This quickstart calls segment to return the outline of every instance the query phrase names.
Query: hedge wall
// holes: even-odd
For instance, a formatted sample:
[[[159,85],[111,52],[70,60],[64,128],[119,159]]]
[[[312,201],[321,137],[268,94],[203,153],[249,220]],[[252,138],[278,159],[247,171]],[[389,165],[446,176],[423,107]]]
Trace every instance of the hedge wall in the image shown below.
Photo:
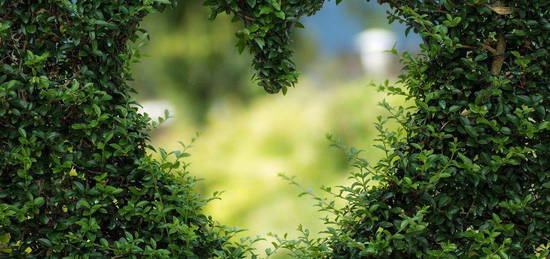
[[[414,108],[387,107],[403,128],[393,133],[382,126],[387,119],[379,119],[380,146],[388,156],[372,166],[352,152],[353,163],[360,170],[353,174],[356,183],[333,194],[349,202],[340,210],[319,200],[323,209],[332,211],[336,217],[328,220],[327,238],[312,240],[306,236],[296,240],[280,240],[276,247],[290,248],[297,258],[372,258],[445,257],[530,258],[547,256],[550,231],[550,66],[548,62],[550,43],[550,2],[543,0],[472,0],[461,2],[446,0],[378,0],[391,6],[390,19],[405,23],[423,38],[422,53],[416,57],[404,55],[407,74],[399,79],[406,89],[387,87],[390,93],[404,95],[416,101]],[[156,161],[147,156],[149,119],[138,114],[125,81],[130,78],[127,64],[135,55],[134,42],[139,41],[139,22],[147,13],[171,3],[165,0],[119,1],[57,1],[51,0],[17,1],[0,0],[0,143],[5,151],[0,154],[0,252],[11,256],[44,257],[78,256],[83,257],[242,257],[249,248],[226,241],[232,234],[198,212],[205,201],[190,190],[196,181],[186,175],[186,165],[180,161],[188,153],[160,151],[161,161]],[[231,13],[246,26],[239,33],[239,46],[252,52],[259,82],[268,92],[285,91],[297,81],[290,45],[292,28],[300,27],[299,17],[316,13],[324,0],[206,0],[216,14],[223,12]]]
[[[184,151],[168,153],[160,149],[161,161],[153,160],[146,152],[149,147],[150,119],[137,112],[137,105],[130,96],[132,91],[125,82],[131,77],[127,66],[135,57],[137,44],[147,35],[138,27],[142,18],[152,11],[161,10],[171,4],[168,0],[96,0],[92,1],[80,0],[0,0],[0,148],[0,257],[53,258],[180,258],[243,257],[249,248],[228,241],[234,232],[217,225],[211,218],[200,213],[201,208],[208,200],[201,197],[192,190],[197,180],[188,176],[185,162],[180,160],[189,155]]]

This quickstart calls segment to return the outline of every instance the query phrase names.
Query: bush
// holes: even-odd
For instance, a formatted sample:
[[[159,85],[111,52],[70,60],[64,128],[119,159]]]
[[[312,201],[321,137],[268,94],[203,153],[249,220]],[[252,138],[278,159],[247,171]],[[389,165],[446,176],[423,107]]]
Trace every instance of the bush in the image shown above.
[[[200,213],[201,207],[209,200],[201,197],[192,190],[197,180],[187,175],[187,165],[181,159],[189,155],[185,151],[168,153],[160,149],[161,161],[154,160],[145,151],[150,147],[147,133],[152,127],[149,118],[138,113],[136,104],[130,96],[132,92],[126,82],[130,77],[128,65],[136,55],[136,48],[146,36],[139,28],[140,20],[151,11],[163,9],[171,3],[165,0],[119,1],[54,1],[50,0],[20,1],[0,0],[0,145],[2,149],[0,156],[0,257],[57,258],[137,257],[178,258],[243,257],[249,250],[246,246],[229,242],[234,232],[216,224],[211,218]]]
[[[403,59],[407,73],[399,81],[406,89],[385,86],[390,93],[404,95],[416,102],[415,107],[409,108],[386,106],[392,115],[378,123],[380,147],[388,156],[371,167],[353,148],[350,153],[358,172],[353,174],[354,183],[335,192],[333,196],[347,200],[347,206],[339,209],[319,198],[321,209],[333,212],[335,218],[327,220],[327,239],[310,239],[307,233],[299,240],[280,240],[276,247],[290,248],[297,258],[408,258],[412,257],[449,258],[543,258],[548,255],[550,227],[550,66],[548,60],[550,48],[550,2],[541,0],[496,1],[492,0],[456,1],[378,0],[391,6],[390,20],[404,23],[423,38],[420,55],[416,57],[404,54]],[[324,1],[277,1],[243,0],[223,1],[209,0],[214,13],[229,12],[246,27],[238,33],[240,47],[247,47],[254,56],[254,65],[260,84],[270,92],[276,92],[294,84],[297,75],[292,64],[289,35],[292,28],[300,25],[298,20],[302,14],[313,14]],[[394,133],[385,129],[383,124],[389,119],[396,120],[403,127]]]

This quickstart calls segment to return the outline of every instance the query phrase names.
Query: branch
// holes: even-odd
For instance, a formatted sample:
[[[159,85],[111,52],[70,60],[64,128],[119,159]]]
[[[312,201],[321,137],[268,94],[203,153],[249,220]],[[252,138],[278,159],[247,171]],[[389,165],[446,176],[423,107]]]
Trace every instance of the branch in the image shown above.
[[[482,48],[492,53],[494,55],[499,55],[497,54],[498,52],[498,51],[492,47],[486,44],[481,44]]]
[[[491,71],[494,76],[499,75],[501,71],[506,57],[505,58],[506,45],[506,41],[503,33],[499,33],[498,37],[497,46],[494,54],[495,56],[492,65]]]

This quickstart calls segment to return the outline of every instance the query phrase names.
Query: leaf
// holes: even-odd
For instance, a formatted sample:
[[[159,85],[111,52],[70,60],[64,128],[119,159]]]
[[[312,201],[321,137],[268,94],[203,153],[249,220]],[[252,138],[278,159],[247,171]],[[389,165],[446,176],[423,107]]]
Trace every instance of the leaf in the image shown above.
[[[47,247],[52,247],[52,244],[50,240],[45,238],[40,238],[39,237],[38,242]]]
[[[251,7],[255,7],[256,5],[256,0],[247,0],[248,5]]]
[[[501,130],[502,133],[506,135],[510,135],[512,132],[510,128],[506,127],[502,127]]]
[[[39,207],[43,206],[45,202],[45,198],[43,197],[39,197],[35,199],[34,198],[33,204],[38,207]]]
[[[259,16],[263,15],[264,14],[268,14],[272,13],[273,9],[271,7],[267,6],[263,5],[265,6],[261,6],[260,9]]]
[[[82,183],[81,183],[77,181],[73,181],[73,184],[76,186],[79,191],[84,191],[85,189]]]
[[[457,105],[454,105],[449,108],[449,112],[453,113],[454,112],[460,109],[461,107]]]
[[[263,39],[259,38],[256,38],[254,39],[257,44],[260,48],[261,49],[263,49],[265,45],[265,43]]]
[[[279,11],[281,10],[281,6],[279,2],[277,1],[279,0],[271,0],[272,4],[272,5],[275,9],[275,10]]]
[[[101,238],[100,241],[101,245],[103,245],[105,247],[109,247],[109,243],[105,238]]]
[[[9,243],[9,242],[11,238],[11,237],[10,233],[5,233],[1,235],[0,236],[0,243],[6,244]]]
[[[97,25],[102,26],[113,28],[116,28],[116,25],[114,23],[103,21],[105,20],[97,20],[93,22],[93,23]],[[159,0],[162,1],[168,1],[166,0]]]
[[[36,25],[27,25],[25,28],[25,30],[29,33],[35,33],[36,31]]]

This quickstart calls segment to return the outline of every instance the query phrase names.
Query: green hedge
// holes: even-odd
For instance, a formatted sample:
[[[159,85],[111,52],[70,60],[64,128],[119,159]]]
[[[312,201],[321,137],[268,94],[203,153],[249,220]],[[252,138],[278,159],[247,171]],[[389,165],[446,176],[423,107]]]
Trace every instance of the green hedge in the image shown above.
[[[335,209],[332,203],[319,199],[323,210],[333,211],[335,218],[327,220],[329,238],[311,240],[307,235],[297,240],[281,240],[277,247],[290,248],[297,258],[402,258],[419,257],[442,258],[542,258],[548,255],[550,228],[550,0],[471,0],[465,1],[443,0],[377,0],[390,5],[389,19],[405,24],[423,38],[419,56],[402,55],[406,73],[398,80],[406,89],[384,86],[391,94],[403,95],[415,101],[415,107],[409,108],[386,106],[393,114],[388,118],[381,118],[377,127],[380,132],[380,148],[386,151],[387,157],[372,166],[358,156],[358,152],[352,149],[351,156],[358,171],[353,174],[354,183],[337,191],[327,190],[348,203],[343,209]],[[238,34],[239,46],[248,48],[254,58],[253,64],[260,84],[270,92],[284,91],[296,82],[296,73],[292,62],[289,35],[294,27],[300,27],[299,16],[313,14],[325,1],[271,0],[208,0],[214,15],[223,12],[230,13],[245,26]],[[395,132],[384,129],[384,122],[394,119],[403,127]]]
[[[491,1],[475,0],[457,3],[449,0],[378,0],[391,6],[390,19],[405,23],[425,40],[419,57],[403,56],[407,74],[399,78],[406,90],[388,86],[389,93],[404,95],[416,101],[414,108],[387,107],[393,114],[378,123],[380,146],[388,156],[371,167],[353,148],[350,153],[358,172],[354,173],[355,183],[333,194],[348,201],[344,208],[338,209],[320,199],[321,208],[333,212],[336,217],[328,220],[327,238],[312,240],[305,236],[297,240],[282,240],[275,246],[290,248],[296,257],[357,258],[459,257],[522,258],[547,256],[550,231],[550,66],[548,62],[550,43],[550,2],[542,0]],[[144,34],[139,34],[139,21],[148,13],[171,3],[167,1],[56,1],[52,0],[18,1],[0,0],[0,143],[4,152],[0,153],[0,253],[11,256],[44,257],[241,257],[249,250],[245,245],[227,242],[233,233],[217,225],[199,212],[206,201],[191,190],[196,181],[186,175],[185,152],[159,152],[162,160],[156,161],[147,156],[149,119],[138,114],[125,80],[130,79],[128,67]],[[296,83],[297,75],[291,58],[290,33],[302,15],[311,15],[321,8],[323,1],[233,0],[206,0],[215,13],[229,12],[246,26],[239,34],[239,46],[252,52],[259,82],[268,92],[285,91]],[[384,123],[389,119],[397,120],[403,128],[395,132],[385,130]]]
[[[136,55],[136,48],[146,35],[138,26],[142,18],[152,11],[161,10],[172,3],[165,0],[140,0],[124,1],[102,0],[44,0],[22,1],[0,0],[0,148],[0,256],[36,258],[138,258],[179,258],[242,257],[249,250],[245,246],[228,242],[234,233],[218,225],[209,217],[201,214],[201,208],[208,200],[201,197],[192,190],[197,180],[187,175],[187,165],[182,159],[189,155],[185,151],[168,153],[160,149],[161,160],[154,160],[145,151],[150,148],[148,132],[152,126],[150,119],[137,112],[137,105],[131,97],[132,89],[125,83],[130,77],[128,66]]]

